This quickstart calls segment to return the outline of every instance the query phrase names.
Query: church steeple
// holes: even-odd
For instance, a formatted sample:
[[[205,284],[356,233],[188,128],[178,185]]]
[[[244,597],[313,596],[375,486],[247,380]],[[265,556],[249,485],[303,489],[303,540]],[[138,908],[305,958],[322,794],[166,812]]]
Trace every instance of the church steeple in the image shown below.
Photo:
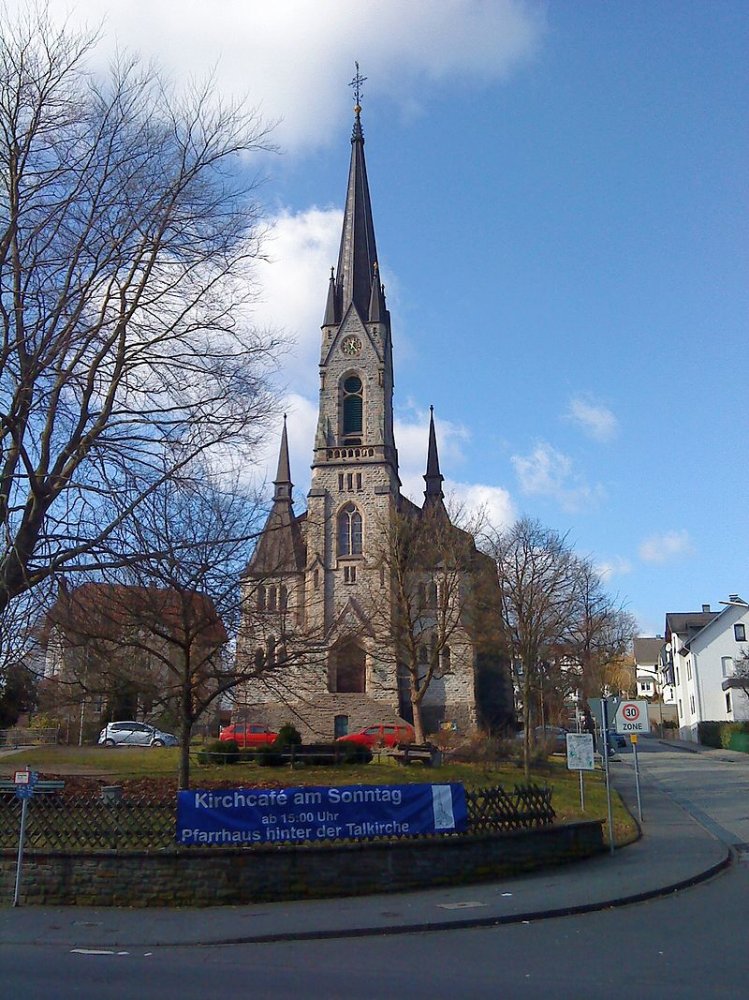
[[[424,507],[436,504],[442,504],[444,497],[442,486],[444,478],[440,472],[439,462],[434,421],[434,408],[430,405],[430,421],[428,450],[426,474],[424,476],[426,487],[424,494],[425,498]]]
[[[268,577],[286,573],[301,573],[306,563],[305,546],[298,520],[293,513],[292,491],[293,485],[291,481],[286,420],[285,414],[280,446],[273,501],[264,529],[245,573]]]
[[[285,413],[284,415],[283,426],[276,477],[274,481],[274,503],[281,501],[291,501],[293,485],[290,476],[290,467],[288,447],[287,426],[287,418]]]
[[[375,268],[377,255],[371,206],[364,154],[364,139],[361,122],[361,84],[365,78],[360,75],[357,62],[356,73],[352,85],[355,89],[355,115],[351,141],[351,157],[342,233],[336,276],[337,305],[340,310],[339,319],[353,302],[364,321],[368,317],[373,281],[379,281]]]

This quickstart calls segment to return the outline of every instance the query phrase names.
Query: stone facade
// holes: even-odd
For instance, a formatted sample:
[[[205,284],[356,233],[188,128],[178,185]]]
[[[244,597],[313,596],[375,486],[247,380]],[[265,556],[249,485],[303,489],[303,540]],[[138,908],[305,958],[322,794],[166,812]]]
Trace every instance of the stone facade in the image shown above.
[[[478,613],[470,596],[478,580],[491,581],[494,567],[477,552],[471,536],[450,525],[443,498],[433,418],[430,424],[424,506],[420,508],[401,495],[393,421],[393,373],[391,323],[379,274],[360,116],[357,106],[352,138],[351,162],[338,265],[330,279],[321,336],[319,408],[306,513],[297,516],[293,509],[286,426],[284,422],[272,510],[243,580],[244,612],[236,654],[245,664],[256,663],[259,677],[238,691],[236,715],[273,726],[292,721],[306,738],[327,739],[377,722],[410,721],[413,713],[407,669],[431,678],[421,705],[425,731],[433,731],[445,723],[466,732],[487,719],[493,724],[511,715],[511,685],[500,658],[496,616]],[[411,526],[431,535],[431,556],[415,558],[406,584],[399,576],[394,553],[398,534]],[[405,608],[421,592],[424,612],[408,617]],[[491,673],[494,684],[481,684],[479,673]],[[491,706],[482,706],[482,692],[491,691]]]

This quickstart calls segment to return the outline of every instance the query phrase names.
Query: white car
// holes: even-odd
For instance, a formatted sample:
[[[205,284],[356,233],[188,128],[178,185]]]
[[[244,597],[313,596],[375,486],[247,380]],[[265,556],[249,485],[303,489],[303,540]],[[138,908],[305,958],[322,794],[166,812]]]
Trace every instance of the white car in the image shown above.
[[[179,742],[176,736],[162,731],[150,725],[134,721],[120,721],[110,723],[100,732],[98,743],[109,747],[120,745],[155,747],[177,746]]]

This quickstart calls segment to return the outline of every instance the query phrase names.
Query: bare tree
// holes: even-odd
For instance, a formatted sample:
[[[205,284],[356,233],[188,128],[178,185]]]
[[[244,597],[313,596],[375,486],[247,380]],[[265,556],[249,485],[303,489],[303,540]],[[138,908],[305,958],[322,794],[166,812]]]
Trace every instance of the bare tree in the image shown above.
[[[105,541],[159,483],[216,446],[251,449],[271,408],[266,378],[275,342],[249,325],[250,266],[260,253],[261,226],[258,207],[250,201],[253,186],[238,183],[237,158],[267,146],[267,129],[256,113],[216,101],[208,87],[177,98],[159,76],[133,59],[118,59],[105,81],[94,79],[85,66],[97,38],[55,29],[44,14],[12,19],[0,11],[0,434],[0,611],[18,595],[64,569],[83,569],[120,558]]]
[[[732,685],[739,688],[744,694],[749,702],[749,651],[744,650],[741,656],[737,658],[734,663],[734,670],[731,677]]]
[[[543,527],[539,521],[523,518],[505,532],[497,533],[492,540],[492,551],[496,564],[501,596],[501,618],[508,651],[519,674],[524,732],[524,767],[526,780],[530,779],[532,708],[540,688],[545,659],[568,625],[573,604],[576,573],[576,561],[564,535]]]
[[[398,663],[399,677],[405,688],[406,701],[412,710],[416,743],[424,742],[425,734],[423,710],[429,691],[437,679],[451,677],[457,665],[468,663],[473,671],[473,639],[471,615],[478,601],[469,584],[480,558],[470,533],[454,525],[442,504],[425,505],[422,510],[402,499],[400,509],[394,511],[387,525],[381,526],[382,547],[375,560],[390,583],[391,602],[385,602],[377,591],[366,598],[367,621],[378,647]]]
[[[606,593],[600,576],[590,560],[577,558],[576,563],[574,598],[562,643],[564,655],[579,668],[582,698],[585,704],[589,697],[600,696],[605,687],[627,690],[629,686],[627,670],[623,667],[625,654],[630,651],[638,629],[636,620],[616,598]]]

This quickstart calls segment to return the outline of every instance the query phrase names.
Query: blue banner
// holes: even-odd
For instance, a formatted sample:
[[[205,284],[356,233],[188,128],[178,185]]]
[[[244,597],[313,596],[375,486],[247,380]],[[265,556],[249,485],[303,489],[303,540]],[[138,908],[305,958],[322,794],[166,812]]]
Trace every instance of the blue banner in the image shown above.
[[[436,785],[422,784],[369,786],[353,785],[335,787],[247,788],[179,791],[177,803],[177,843],[184,845],[205,846],[296,843],[309,841],[449,833],[464,831],[467,825],[467,811],[464,788],[460,783]]]

